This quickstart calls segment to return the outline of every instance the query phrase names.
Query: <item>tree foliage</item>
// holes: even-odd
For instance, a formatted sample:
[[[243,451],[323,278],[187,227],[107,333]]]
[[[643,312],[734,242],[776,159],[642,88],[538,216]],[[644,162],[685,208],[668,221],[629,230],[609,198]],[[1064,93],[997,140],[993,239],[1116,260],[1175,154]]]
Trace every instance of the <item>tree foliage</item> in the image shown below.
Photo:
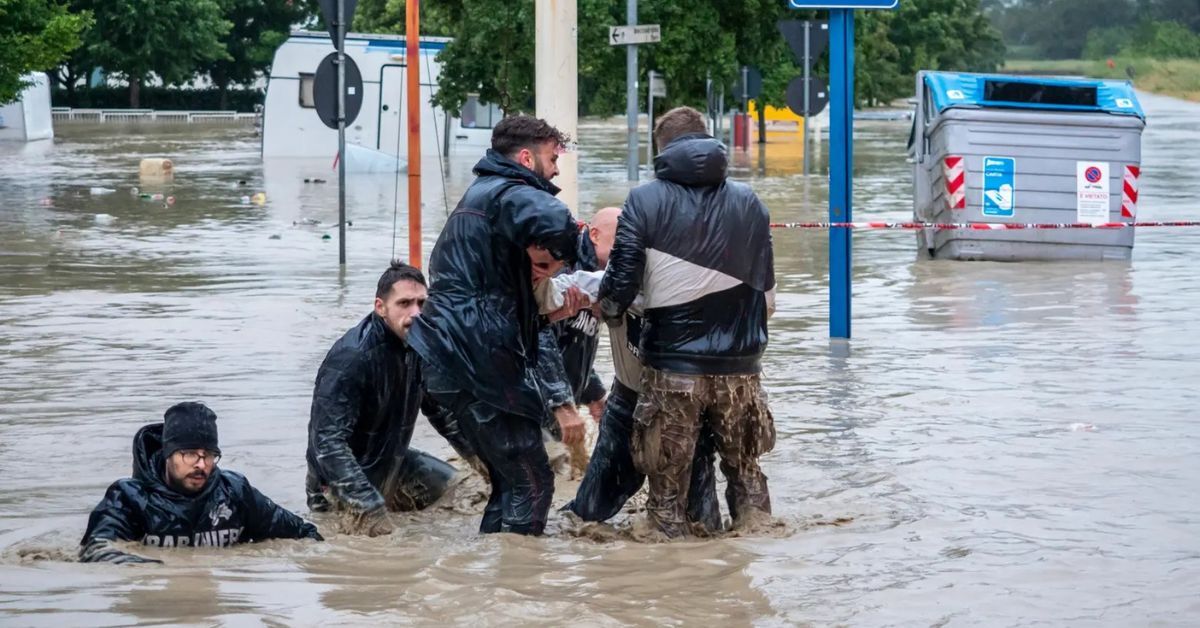
[[[266,73],[272,61],[275,50],[286,40],[293,25],[305,19],[308,14],[308,7],[292,0],[219,0],[224,18],[231,23],[231,28],[220,40],[226,52],[224,56],[213,58],[201,66],[201,70],[207,72],[222,94],[226,92],[230,83],[251,83],[259,73]]]
[[[0,105],[13,101],[26,86],[20,77],[32,71],[50,71],[81,44],[81,34],[92,21],[89,14],[71,14],[65,5],[51,0],[0,0]]]
[[[1131,47],[1143,49],[1139,54],[1186,56],[1190,46],[1186,32],[1200,32],[1200,3],[1196,0],[1090,0],[1085,3],[1078,0],[985,0],[986,14],[1001,32],[1005,42],[1011,46],[1025,47],[1036,56],[1055,59],[1089,57],[1118,54]]]
[[[138,107],[138,93],[142,82],[152,74],[156,75],[166,84],[182,84],[192,79],[204,64],[231,59],[222,42],[233,26],[224,16],[221,4],[216,0],[89,0],[96,21],[86,38],[87,52],[91,63],[130,82],[130,106]]]

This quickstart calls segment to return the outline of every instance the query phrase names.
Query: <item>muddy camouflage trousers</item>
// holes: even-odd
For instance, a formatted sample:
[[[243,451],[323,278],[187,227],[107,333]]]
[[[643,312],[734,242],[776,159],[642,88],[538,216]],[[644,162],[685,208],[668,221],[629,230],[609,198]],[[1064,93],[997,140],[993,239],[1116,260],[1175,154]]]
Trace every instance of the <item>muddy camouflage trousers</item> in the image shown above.
[[[693,460],[698,439],[704,427],[711,431],[720,459],[720,469],[727,479],[726,498],[735,524],[754,510],[770,513],[770,499],[766,479],[757,458],[773,449],[775,441],[774,424],[758,374],[721,376],[674,374],[647,367],[643,372],[642,391],[636,410],[632,442],[633,462],[647,476],[649,493],[647,511],[650,521],[668,537],[681,537],[687,532],[686,512]]]
[[[599,434],[583,479],[575,498],[563,509],[572,511],[585,521],[605,521],[616,515],[631,497],[640,490],[646,477],[635,468],[631,454],[631,439],[638,396],[637,392],[614,380],[599,428]],[[704,430],[695,449],[688,496],[687,516],[689,521],[702,525],[706,532],[718,531],[721,527],[721,518],[716,489],[713,440],[711,434]]]

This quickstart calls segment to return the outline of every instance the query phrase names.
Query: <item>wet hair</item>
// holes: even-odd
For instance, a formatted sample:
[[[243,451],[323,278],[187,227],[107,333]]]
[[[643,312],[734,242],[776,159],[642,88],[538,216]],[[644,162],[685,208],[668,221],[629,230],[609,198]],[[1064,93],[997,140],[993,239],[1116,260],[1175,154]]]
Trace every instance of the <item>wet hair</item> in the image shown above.
[[[521,149],[532,149],[538,145],[553,141],[559,148],[564,146],[571,140],[568,136],[542,119],[526,115],[516,115],[505,118],[495,126],[492,134],[491,143],[492,149],[505,156],[511,158]]]
[[[413,281],[423,286],[427,286],[425,278],[420,270],[400,260],[393,260],[388,268],[380,277],[377,284],[376,298],[384,299],[391,291],[396,282],[404,280]]]
[[[657,119],[653,133],[655,143],[659,151],[663,150],[669,143],[680,136],[697,133],[707,133],[707,126],[703,116],[698,110],[685,106],[669,110]]]

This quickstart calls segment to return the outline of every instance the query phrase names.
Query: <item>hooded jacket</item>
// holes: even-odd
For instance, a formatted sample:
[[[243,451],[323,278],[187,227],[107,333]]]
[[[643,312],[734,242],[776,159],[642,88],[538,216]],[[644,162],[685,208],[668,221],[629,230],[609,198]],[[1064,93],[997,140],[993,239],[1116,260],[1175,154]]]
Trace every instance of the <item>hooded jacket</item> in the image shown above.
[[[162,422],[144,426],[135,435],[133,443],[133,477],[119,480],[109,487],[104,498],[91,513],[81,545],[80,558],[82,562],[160,562],[121,551],[112,545],[112,541],[138,541],[147,546],[164,547],[227,547],[240,543],[279,538],[307,538],[323,540],[316,527],[278,505],[251,486],[245,477],[238,473],[214,467],[203,489],[194,496],[176,492],[165,481],[165,461],[162,449]]]
[[[521,415],[542,423],[548,411],[537,373],[539,330],[546,325],[533,296],[531,262],[524,249],[531,245],[541,245],[567,264],[574,262],[577,226],[567,206],[554,197],[559,189],[545,179],[490,149],[474,168],[477,177],[449,217],[432,252],[429,264],[429,298],[409,333],[409,344],[436,370],[428,384],[438,392],[465,392],[500,411]]]
[[[599,294],[604,318],[617,325],[640,291],[644,294],[645,315],[640,344],[644,365],[665,371],[701,375],[758,374],[760,358],[767,344],[767,320],[774,298],[773,254],[767,209],[747,185],[726,180],[727,158],[723,144],[705,134],[691,134],[674,139],[655,158],[656,180],[631,190],[619,219],[615,243]]]
[[[316,504],[323,503],[322,488],[328,486],[341,502],[353,509],[365,512],[382,508],[399,485],[403,464],[415,427],[418,411],[422,409],[433,425],[465,457],[470,450],[461,439],[452,418],[424,394],[420,362],[415,352],[388,328],[382,318],[372,312],[333,345],[322,362],[316,378],[308,428],[308,446],[306,454],[309,481],[307,488],[310,507],[320,510]]]

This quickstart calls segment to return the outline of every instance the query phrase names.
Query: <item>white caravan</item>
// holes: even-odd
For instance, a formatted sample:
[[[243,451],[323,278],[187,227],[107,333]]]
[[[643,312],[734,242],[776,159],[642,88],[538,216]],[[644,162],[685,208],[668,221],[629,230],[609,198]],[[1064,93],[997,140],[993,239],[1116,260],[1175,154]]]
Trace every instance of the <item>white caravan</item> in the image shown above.
[[[337,131],[324,126],[316,113],[313,96],[315,72],[321,60],[335,50],[327,33],[296,31],[276,51],[269,76],[263,118],[262,157],[333,158],[337,152]],[[406,46],[403,36],[351,34],[346,35],[346,53],[358,65],[363,81],[363,102],[358,118],[346,128],[348,166],[356,155],[375,151],[404,160],[407,154]],[[502,119],[502,111],[471,96],[463,107],[462,119],[453,117],[429,102],[436,92],[440,66],[436,57],[450,39],[441,37],[421,37],[419,43],[420,60],[421,148],[423,156],[462,151],[481,152],[490,145],[491,127]]]
[[[42,73],[33,73],[21,78],[31,84],[19,94],[18,100],[7,105],[0,106],[0,140],[10,140],[23,142],[53,138],[53,127],[51,115],[51,98],[48,77]]]

